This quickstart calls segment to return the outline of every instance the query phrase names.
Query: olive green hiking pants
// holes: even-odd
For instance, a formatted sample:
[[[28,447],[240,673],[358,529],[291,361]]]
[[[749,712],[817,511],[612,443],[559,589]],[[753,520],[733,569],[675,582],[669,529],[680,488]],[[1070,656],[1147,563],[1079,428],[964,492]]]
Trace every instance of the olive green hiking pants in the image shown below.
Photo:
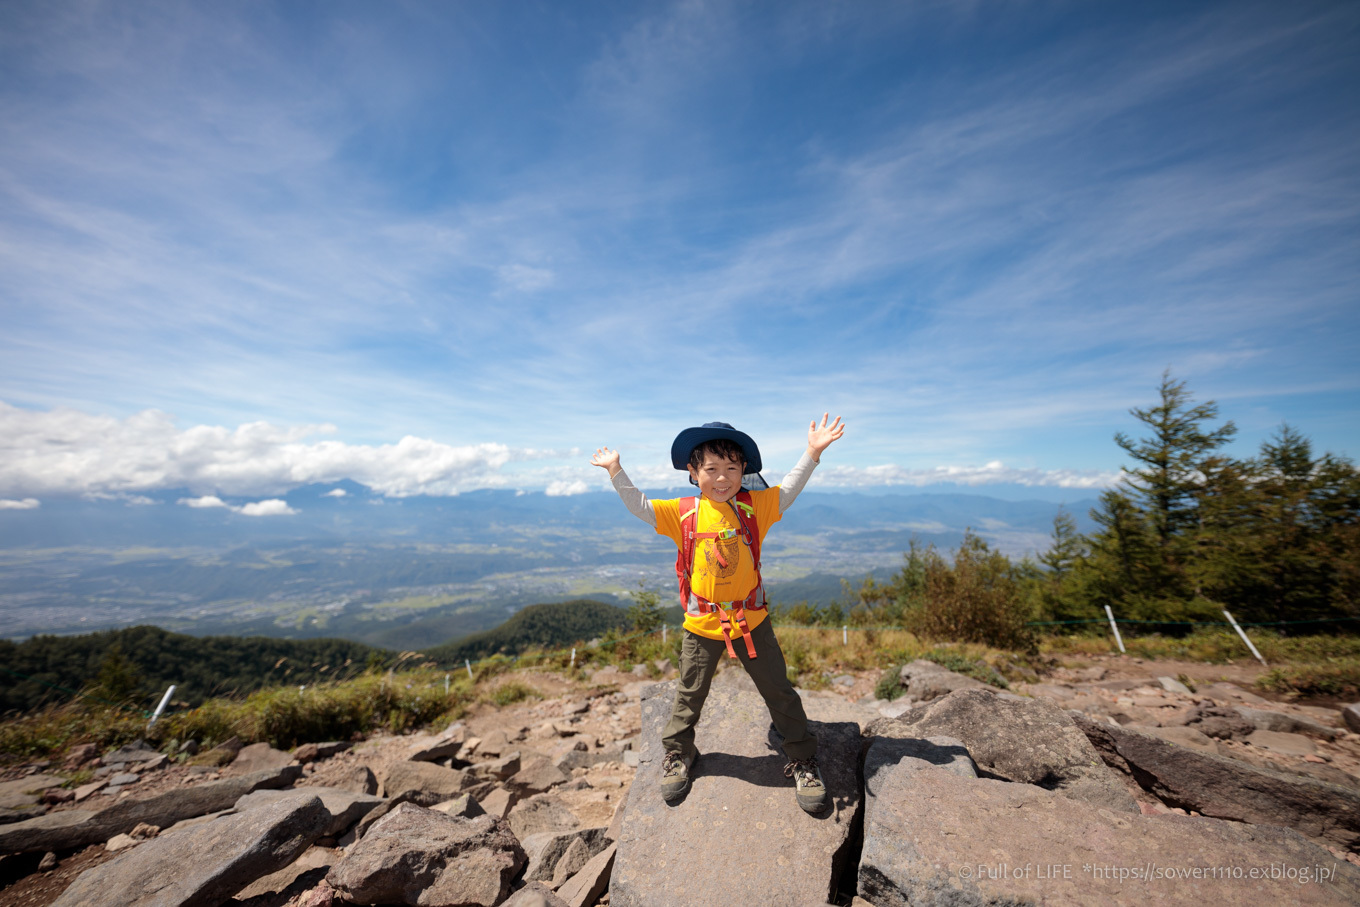
[[[806,760],[816,754],[817,738],[809,732],[807,718],[800,698],[788,678],[785,660],[768,618],[750,632],[758,657],[750,660],[741,637],[733,639],[734,650],[767,705],[775,728],[784,739],[783,749],[790,760]],[[726,656],[726,643],[684,631],[676,693],[671,717],[663,732],[662,743],[664,750],[678,752],[687,756],[696,756],[695,728],[708,695],[713,675],[720,660]]]

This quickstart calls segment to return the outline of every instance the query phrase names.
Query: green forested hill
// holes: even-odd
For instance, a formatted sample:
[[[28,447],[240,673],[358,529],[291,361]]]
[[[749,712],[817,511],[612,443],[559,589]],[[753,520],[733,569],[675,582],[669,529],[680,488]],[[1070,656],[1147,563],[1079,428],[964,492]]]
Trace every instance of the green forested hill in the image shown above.
[[[625,610],[594,600],[575,600],[570,602],[534,605],[522,609],[497,628],[425,650],[426,655],[442,664],[457,663],[465,659],[475,659],[496,653],[517,654],[532,646],[547,647],[561,646],[601,635],[611,628],[623,628],[628,622]]]
[[[176,684],[175,700],[196,705],[210,696],[250,692],[265,686],[287,683],[305,684],[336,676],[347,676],[362,670],[371,653],[385,657],[388,653],[360,643],[334,639],[291,640],[257,637],[194,637],[147,626],[75,636],[38,636],[18,644],[0,639],[0,713],[29,709],[45,703],[66,701],[74,697],[67,690],[80,690],[105,699],[151,708],[169,684]]]

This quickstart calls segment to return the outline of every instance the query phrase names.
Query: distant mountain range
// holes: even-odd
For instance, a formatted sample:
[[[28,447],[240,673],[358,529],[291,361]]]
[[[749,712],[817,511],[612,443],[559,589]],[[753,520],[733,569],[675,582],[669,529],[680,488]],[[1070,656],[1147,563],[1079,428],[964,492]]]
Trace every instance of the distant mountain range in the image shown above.
[[[524,605],[588,597],[623,604],[638,583],[671,594],[674,546],[629,515],[611,492],[564,496],[484,490],[454,497],[386,499],[353,482],[301,487],[282,496],[293,514],[253,517],[237,510],[249,500],[224,497],[223,506],[194,508],[178,502],[196,497],[183,490],[149,495],[140,504],[122,500],[45,499],[39,509],[0,511],[0,637],[21,638],[37,633],[70,633],[150,623],[180,632],[305,638],[340,637],[394,649],[421,648],[493,628]],[[808,491],[772,531],[765,550],[766,575],[772,601],[825,603],[840,593],[840,579],[893,573],[912,537],[948,550],[971,528],[1011,556],[1046,549],[1058,505],[1050,501],[1017,501],[962,494],[863,494]],[[1092,500],[1081,500],[1066,508],[1086,527]]]

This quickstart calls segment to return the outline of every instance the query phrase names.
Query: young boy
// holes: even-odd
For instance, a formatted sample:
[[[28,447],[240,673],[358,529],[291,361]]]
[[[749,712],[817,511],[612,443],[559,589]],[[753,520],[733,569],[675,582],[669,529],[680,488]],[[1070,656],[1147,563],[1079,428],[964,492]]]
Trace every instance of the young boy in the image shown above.
[[[650,501],[631,482],[620,465],[619,452],[601,447],[590,462],[609,471],[613,485],[630,512],[673,540],[682,554],[676,559],[682,604],[686,611],[679,678],[671,717],[663,733],[662,794],[667,803],[681,799],[690,788],[690,773],[696,759],[695,732],[716,666],[725,649],[729,657],[739,657],[766,703],[789,760],[784,773],[794,779],[797,803],[812,814],[826,806],[826,791],[816,760],[817,740],[809,731],[801,699],[788,680],[784,658],[769,622],[759,572],[759,546],[769,529],[797,498],[824,450],[845,431],[839,417],[828,426],[828,413],[819,424],[814,419],[808,431],[808,448],[782,485],[742,493],[742,477],[762,470],[761,455],[753,439],[726,423],[714,422],[682,431],[671,446],[672,466],[687,471],[702,495],[682,514],[682,499]],[[686,541],[693,555],[685,564]]]

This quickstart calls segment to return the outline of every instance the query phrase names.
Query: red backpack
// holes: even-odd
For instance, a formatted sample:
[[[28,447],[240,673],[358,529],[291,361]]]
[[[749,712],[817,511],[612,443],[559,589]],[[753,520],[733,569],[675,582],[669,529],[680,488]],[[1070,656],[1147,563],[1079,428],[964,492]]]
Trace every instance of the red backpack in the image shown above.
[[[702,533],[696,532],[699,499],[694,497],[679,500],[681,541],[676,563],[676,569],[681,603],[687,614],[700,615],[717,612],[729,657],[737,659],[732,643],[732,624],[723,606],[732,606],[733,615],[744,639],[749,659],[757,657],[745,615],[747,609],[762,610],[767,607],[760,572],[761,540],[750,493],[743,489],[729,503],[737,517],[741,529]],[[692,568],[697,540],[730,538],[739,535],[752,553],[758,583],[745,600],[733,602],[711,602],[693,593],[691,585]],[[727,566],[718,550],[717,555],[720,564]]]

